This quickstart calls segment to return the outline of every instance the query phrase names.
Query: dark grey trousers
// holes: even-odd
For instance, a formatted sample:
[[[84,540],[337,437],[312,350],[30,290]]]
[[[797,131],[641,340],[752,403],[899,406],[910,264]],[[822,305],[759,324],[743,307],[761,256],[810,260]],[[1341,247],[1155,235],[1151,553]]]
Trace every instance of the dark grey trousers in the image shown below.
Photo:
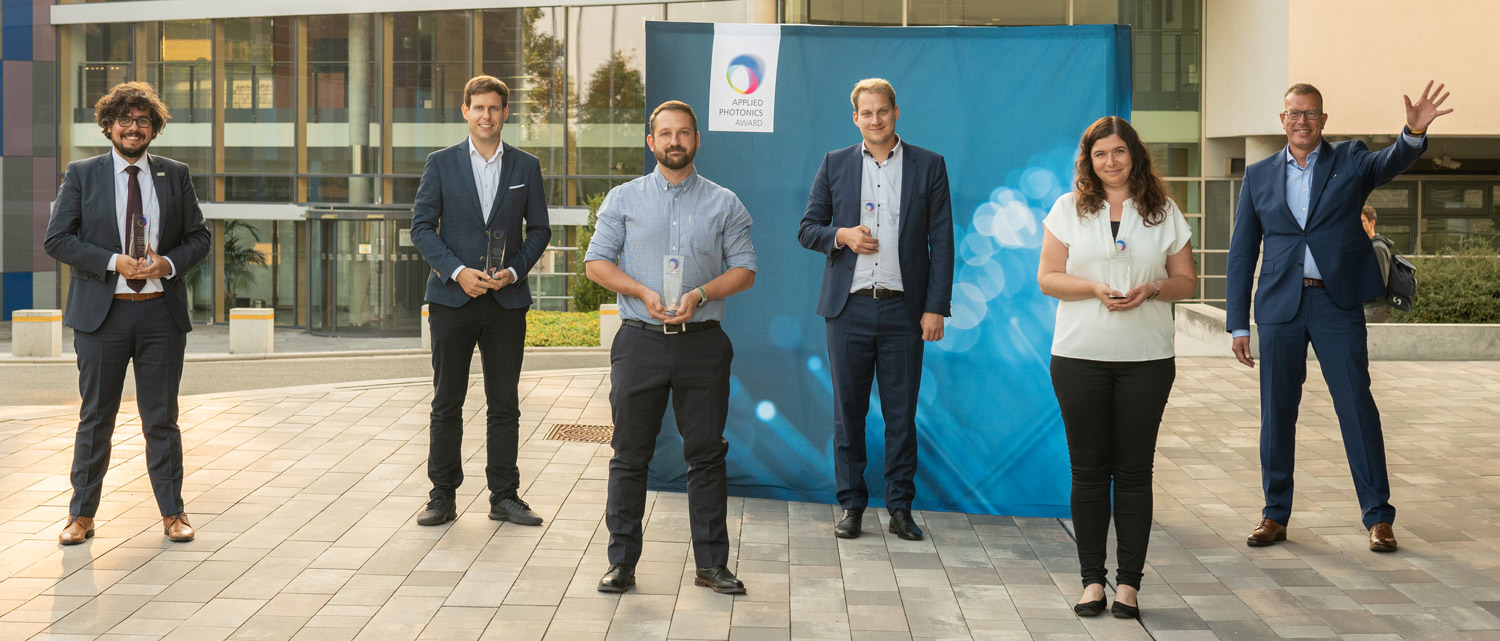
[[[74,332],[82,404],[70,479],[74,490],[69,513],[94,518],[101,498],[103,479],[109,466],[112,436],[116,423],[127,366],[133,363],[138,407],[144,437],[147,471],[162,517],[184,512],[182,489],[184,474],[180,431],[178,425],[178,395],[183,368],[186,337],[169,316],[166,296],[144,301],[113,301],[107,317],[95,332]]]
[[[642,527],[648,471],[669,398],[683,439],[683,456],[688,464],[687,485],[690,530],[697,567],[728,565],[729,541],[726,522],[727,483],[725,461],[729,445],[723,436],[728,411],[730,368],[734,348],[721,328],[671,335],[623,325],[613,342],[611,354],[611,401],[614,426],[605,523],[610,533],[608,556],[610,563],[636,564],[642,552]]]

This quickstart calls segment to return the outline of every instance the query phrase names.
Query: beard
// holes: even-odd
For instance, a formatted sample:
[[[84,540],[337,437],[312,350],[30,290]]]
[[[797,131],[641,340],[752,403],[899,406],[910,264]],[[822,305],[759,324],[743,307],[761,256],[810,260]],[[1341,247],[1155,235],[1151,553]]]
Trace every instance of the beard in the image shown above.
[[[141,157],[145,152],[149,145],[150,139],[142,138],[138,147],[132,150],[126,148],[124,138],[111,140],[115,149],[121,156],[127,159],[134,160]]]
[[[688,150],[684,147],[678,146],[676,147],[670,147],[664,150],[653,150],[654,155],[658,162],[669,169],[674,170],[679,170],[685,168],[693,162],[697,150]],[[681,152],[680,156],[672,156],[673,152]]]

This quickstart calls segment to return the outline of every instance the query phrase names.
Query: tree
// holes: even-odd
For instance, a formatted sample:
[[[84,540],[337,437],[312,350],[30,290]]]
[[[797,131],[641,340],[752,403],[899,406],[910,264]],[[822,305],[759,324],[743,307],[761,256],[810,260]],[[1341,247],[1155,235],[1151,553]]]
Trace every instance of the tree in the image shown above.
[[[584,260],[596,226],[598,210],[605,194],[596,194],[586,201],[589,212],[587,224],[577,230],[577,243],[578,249],[575,254],[573,274],[570,278],[569,288],[573,294],[575,311],[595,311],[603,304],[615,303],[616,297],[615,293],[592,281],[585,274]]]

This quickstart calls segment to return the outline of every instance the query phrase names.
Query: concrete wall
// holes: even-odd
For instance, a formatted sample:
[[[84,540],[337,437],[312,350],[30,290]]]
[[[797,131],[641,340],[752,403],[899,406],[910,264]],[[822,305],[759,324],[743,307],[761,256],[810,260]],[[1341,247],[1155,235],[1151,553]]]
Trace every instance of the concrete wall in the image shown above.
[[[1204,134],[1209,138],[1281,133],[1276,115],[1282,110],[1281,94],[1288,84],[1289,25],[1291,4],[1302,5],[1292,0],[1204,0]]]
[[[1283,134],[1276,116],[1282,108],[1281,93],[1293,82],[1308,82],[1322,90],[1330,117],[1324,133],[1334,136],[1396,134],[1404,122],[1403,94],[1418,97],[1429,78],[1447,83],[1455,95],[1444,107],[1457,110],[1440,120],[1433,133],[1439,136],[1500,136],[1500,83],[1494,82],[1494,63],[1500,59],[1500,39],[1493,30],[1500,21],[1500,1],[1474,0],[1205,0],[1204,105],[1206,138]]]
[[[1495,82],[1495,63],[1500,60],[1500,40],[1494,29],[1500,22],[1500,2],[1481,0],[1292,0],[1289,27],[1290,43],[1288,72],[1293,81],[1311,82],[1322,90],[1330,117],[1325,132],[1331,135],[1397,133],[1404,122],[1403,93],[1417,99],[1429,78],[1447,83],[1454,96],[1443,106],[1457,109],[1440,120],[1433,131],[1437,135],[1500,135],[1500,83]]]
[[[1384,323],[1368,325],[1370,359],[1378,361],[1500,360],[1500,324],[1422,324]],[[1205,304],[1179,304],[1174,307],[1174,320],[1180,356],[1214,355],[1230,357],[1230,337],[1226,330],[1224,310]],[[1252,321],[1251,351],[1259,357],[1257,330]],[[1309,347],[1309,358],[1314,358],[1316,353]]]

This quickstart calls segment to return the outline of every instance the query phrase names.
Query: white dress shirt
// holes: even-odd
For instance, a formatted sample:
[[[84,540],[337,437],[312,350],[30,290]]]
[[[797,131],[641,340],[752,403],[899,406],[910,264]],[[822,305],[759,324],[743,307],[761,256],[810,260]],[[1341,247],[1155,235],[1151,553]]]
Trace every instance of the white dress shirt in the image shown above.
[[[146,240],[151,251],[157,251],[159,247],[161,228],[160,206],[154,188],[154,181],[147,155],[143,154],[135,163],[141,169],[136,175],[142,201],[142,212],[147,221],[150,237]],[[127,247],[127,203],[130,176],[126,169],[133,164],[112,148],[111,153],[113,159],[117,226],[122,247]],[[160,279],[149,279],[138,293],[153,293],[165,291]],[[117,280],[115,293],[126,294],[135,294],[123,277]],[[123,254],[115,253],[108,263],[108,271],[117,271],[116,260]],[[177,276],[175,267],[170,260],[163,256],[171,268],[167,279]]]
[[[860,224],[869,228],[872,237],[879,241],[878,251],[871,254],[858,254],[850,288],[851,293],[862,289],[875,288],[903,291],[899,257],[899,224],[902,178],[902,146],[899,139],[884,162],[877,161],[865,145],[861,146],[862,161],[860,215]]]
[[[482,210],[482,216],[487,226],[498,190],[502,165],[503,143],[498,144],[494,155],[487,159],[478,151],[470,136],[468,140],[469,148],[469,157]],[[456,280],[459,274],[466,266],[461,264],[452,274],[450,278]],[[517,274],[513,268],[505,268],[512,273],[513,281],[518,279]]]

